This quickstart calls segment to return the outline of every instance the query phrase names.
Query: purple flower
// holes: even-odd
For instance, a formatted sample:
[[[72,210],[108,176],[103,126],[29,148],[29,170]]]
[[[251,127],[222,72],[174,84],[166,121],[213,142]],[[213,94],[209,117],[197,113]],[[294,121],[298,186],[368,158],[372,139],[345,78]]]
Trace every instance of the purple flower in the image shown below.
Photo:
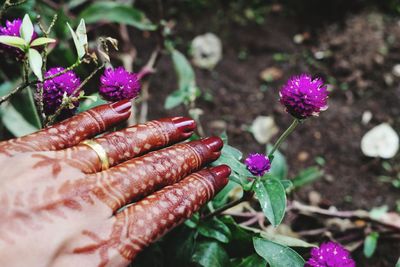
[[[351,257],[350,253],[344,248],[339,244],[332,242],[322,243],[319,248],[313,248],[311,251],[311,257],[304,266],[306,267],[354,267],[356,266],[354,261]]]
[[[61,104],[63,99],[63,95],[71,96],[74,91],[80,86],[80,80],[78,76],[72,71],[68,71],[61,75],[55,77],[48,80],[45,80],[43,84],[38,85],[38,89],[43,85],[43,95],[44,113],[47,115],[55,114],[54,113]],[[45,74],[45,77],[49,77],[54,75],[64,70],[65,68],[59,67],[49,69]],[[70,116],[74,114],[76,107],[75,109],[66,109],[61,113],[60,117],[65,118]],[[75,107],[79,106],[79,102],[74,103]]]
[[[254,175],[258,176],[262,176],[267,172],[270,170],[271,165],[270,161],[265,155],[256,153],[255,154],[251,154],[246,158],[245,163],[247,167],[248,170]]]
[[[123,67],[119,67],[115,69],[107,68],[104,73],[100,78],[101,84],[99,91],[100,95],[106,100],[111,101],[117,101],[125,99],[130,99],[134,98],[139,94],[140,90],[140,85],[139,80],[137,74],[128,72]]]
[[[327,101],[328,95],[327,91],[327,87],[320,78],[312,79],[311,75],[306,74],[302,74],[299,76],[295,76],[288,80],[288,82],[281,88],[280,93],[280,101],[286,108],[287,112],[293,116],[298,119],[304,119],[311,116],[318,116],[320,112],[325,110],[328,108]]]
[[[14,36],[21,37],[20,34],[20,29],[22,24],[22,20],[18,18],[12,21],[6,21],[6,23],[5,27],[0,27],[0,35]],[[9,52],[11,54],[15,54],[19,59],[23,58],[24,54],[19,48],[8,46],[4,44],[1,44],[0,46],[2,50]],[[32,38],[31,42],[32,41],[37,38],[37,33],[33,31]]]

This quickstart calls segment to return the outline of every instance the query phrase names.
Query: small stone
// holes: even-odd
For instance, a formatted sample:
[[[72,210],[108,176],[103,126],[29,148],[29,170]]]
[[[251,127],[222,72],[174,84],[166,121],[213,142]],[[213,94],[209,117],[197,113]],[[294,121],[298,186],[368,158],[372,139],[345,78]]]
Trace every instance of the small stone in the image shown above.
[[[216,35],[212,33],[205,33],[207,34],[196,36],[191,43],[191,53],[194,65],[200,68],[209,69],[213,69],[222,58],[222,43],[220,39]]]
[[[318,140],[321,139],[322,136],[320,132],[319,131],[315,131],[313,135],[314,135],[314,138]]]
[[[265,69],[260,73],[260,79],[266,82],[272,82],[280,79],[283,77],[283,73],[281,69],[274,67],[270,67]]]
[[[294,35],[293,39],[294,43],[299,44],[303,43],[304,39],[304,38],[302,34],[297,34],[295,35]]]
[[[299,161],[303,162],[307,160],[309,157],[309,153],[305,151],[301,151],[298,155],[297,157]]]
[[[394,64],[392,71],[393,75],[397,76],[395,77],[400,77],[400,64],[396,64],[395,66]]]
[[[373,112],[368,111],[364,111],[362,115],[362,119],[361,121],[363,125],[367,125],[371,120],[373,116],[372,113]]]
[[[319,203],[320,205],[322,199],[321,194],[315,191],[311,191],[310,193],[309,191],[308,197],[309,201],[312,206],[319,206]]]
[[[371,157],[378,157],[382,158],[387,159],[394,157],[398,151],[399,147],[399,136],[390,125],[386,123],[382,123],[369,131],[364,135],[361,141],[361,149],[364,155]]]
[[[210,122],[209,125],[210,128],[221,130],[225,130],[227,127],[227,122],[222,120],[214,120]]]
[[[272,137],[277,134],[279,130],[274,121],[273,117],[271,116],[258,116],[253,122],[251,128],[251,132],[252,132],[255,139],[261,144],[267,144]]]

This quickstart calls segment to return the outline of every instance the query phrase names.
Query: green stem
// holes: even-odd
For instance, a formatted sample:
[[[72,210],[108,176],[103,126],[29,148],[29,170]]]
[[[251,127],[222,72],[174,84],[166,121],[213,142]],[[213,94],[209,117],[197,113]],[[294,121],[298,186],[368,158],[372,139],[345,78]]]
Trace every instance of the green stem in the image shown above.
[[[291,125],[287,128],[285,132],[282,134],[274,145],[271,151],[269,152],[268,157],[269,158],[271,159],[272,158],[275,151],[279,148],[282,143],[294,130],[298,125],[301,122],[297,119],[294,119],[294,120]]]
[[[202,217],[203,220],[207,220],[215,216],[220,214],[224,211],[233,207],[245,201],[246,201],[250,200],[253,196],[254,194],[253,189],[255,185],[256,180],[253,180],[251,187],[249,191],[244,191],[243,196],[239,199],[233,201],[221,207]]]
[[[31,109],[33,113],[34,122],[35,126],[39,128],[40,130],[42,127],[42,123],[38,113],[34,98],[34,93],[32,89],[28,85],[28,99],[31,106]],[[23,81],[25,84],[29,84],[29,68],[28,61],[26,60],[24,60],[23,65]]]

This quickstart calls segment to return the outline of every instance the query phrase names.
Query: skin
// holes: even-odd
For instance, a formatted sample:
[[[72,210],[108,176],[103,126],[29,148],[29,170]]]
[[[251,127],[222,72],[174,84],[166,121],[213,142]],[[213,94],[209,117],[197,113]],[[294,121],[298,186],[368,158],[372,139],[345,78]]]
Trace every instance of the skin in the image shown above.
[[[104,132],[111,127],[127,119],[130,114],[130,101],[122,101],[97,107],[39,132],[20,138],[0,142],[0,230],[0,266],[127,266],[140,251],[189,217],[226,185],[230,170],[226,165],[204,169],[204,166],[218,158],[223,144],[219,138],[213,137],[191,142],[179,143],[191,135],[195,127],[194,120],[178,117],[152,121],[107,134],[95,139],[107,152],[110,168],[102,171],[100,161],[93,149],[81,142]]]

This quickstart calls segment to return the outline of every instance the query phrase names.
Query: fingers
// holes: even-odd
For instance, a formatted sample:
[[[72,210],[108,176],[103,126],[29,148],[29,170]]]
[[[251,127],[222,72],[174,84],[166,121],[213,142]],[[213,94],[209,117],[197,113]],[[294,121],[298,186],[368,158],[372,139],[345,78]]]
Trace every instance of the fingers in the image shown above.
[[[227,184],[230,172],[230,168],[225,165],[215,167],[200,171],[189,176],[178,183],[163,189],[128,207],[109,220],[112,230],[107,240],[100,240],[95,233],[87,231],[83,233],[86,238],[90,240],[90,244],[86,246],[82,246],[74,249],[73,253],[101,253],[109,257],[102,257],[101,266],[105,266],[112,261],[116,267],[133,259],[142,249],[162,236],[167,232],[188,218],[210,199]],[[123,262],[118,263],[118,259]]]
[[[0,143],[0,153],[10,156],[20,152],[41,151],[58,150],[75,145],[86,139],[94,136],[105,131],[106,129],[127,119],[130,115],[131,103],[128,99],[114,103],[98,106],[59,123],[32,134]]]
[[[215,160],[220,156],[220,151],[223,145],[222,139],[216,137],[212,137],[201,140],[175,145],[125,162],[104,172],[88,175],[84,182],[86,186],[79,186],[74,190],[88,190],[90,191],[78,193],[83,197],[93,195],[111,208],[113,212],[131,202],[148,195],[165,186],[173,184],[195,171],[199,170],[202,166]]]
[[[111,133],[96,139],[94,141],[103,147],[107,155],[109,163],[111,167],[139,155],[145,154],[147,152],[161,148],[184,140],[192,134],[196,126],[194,120],[187,118],[177,117],[152,121],[127,128],[123,130]],[[62,158],[68,159],[70,163],[79,168],[86,173],[92,173],[102,170],[100,158],[91,147],[81,144],[59,152]]]

